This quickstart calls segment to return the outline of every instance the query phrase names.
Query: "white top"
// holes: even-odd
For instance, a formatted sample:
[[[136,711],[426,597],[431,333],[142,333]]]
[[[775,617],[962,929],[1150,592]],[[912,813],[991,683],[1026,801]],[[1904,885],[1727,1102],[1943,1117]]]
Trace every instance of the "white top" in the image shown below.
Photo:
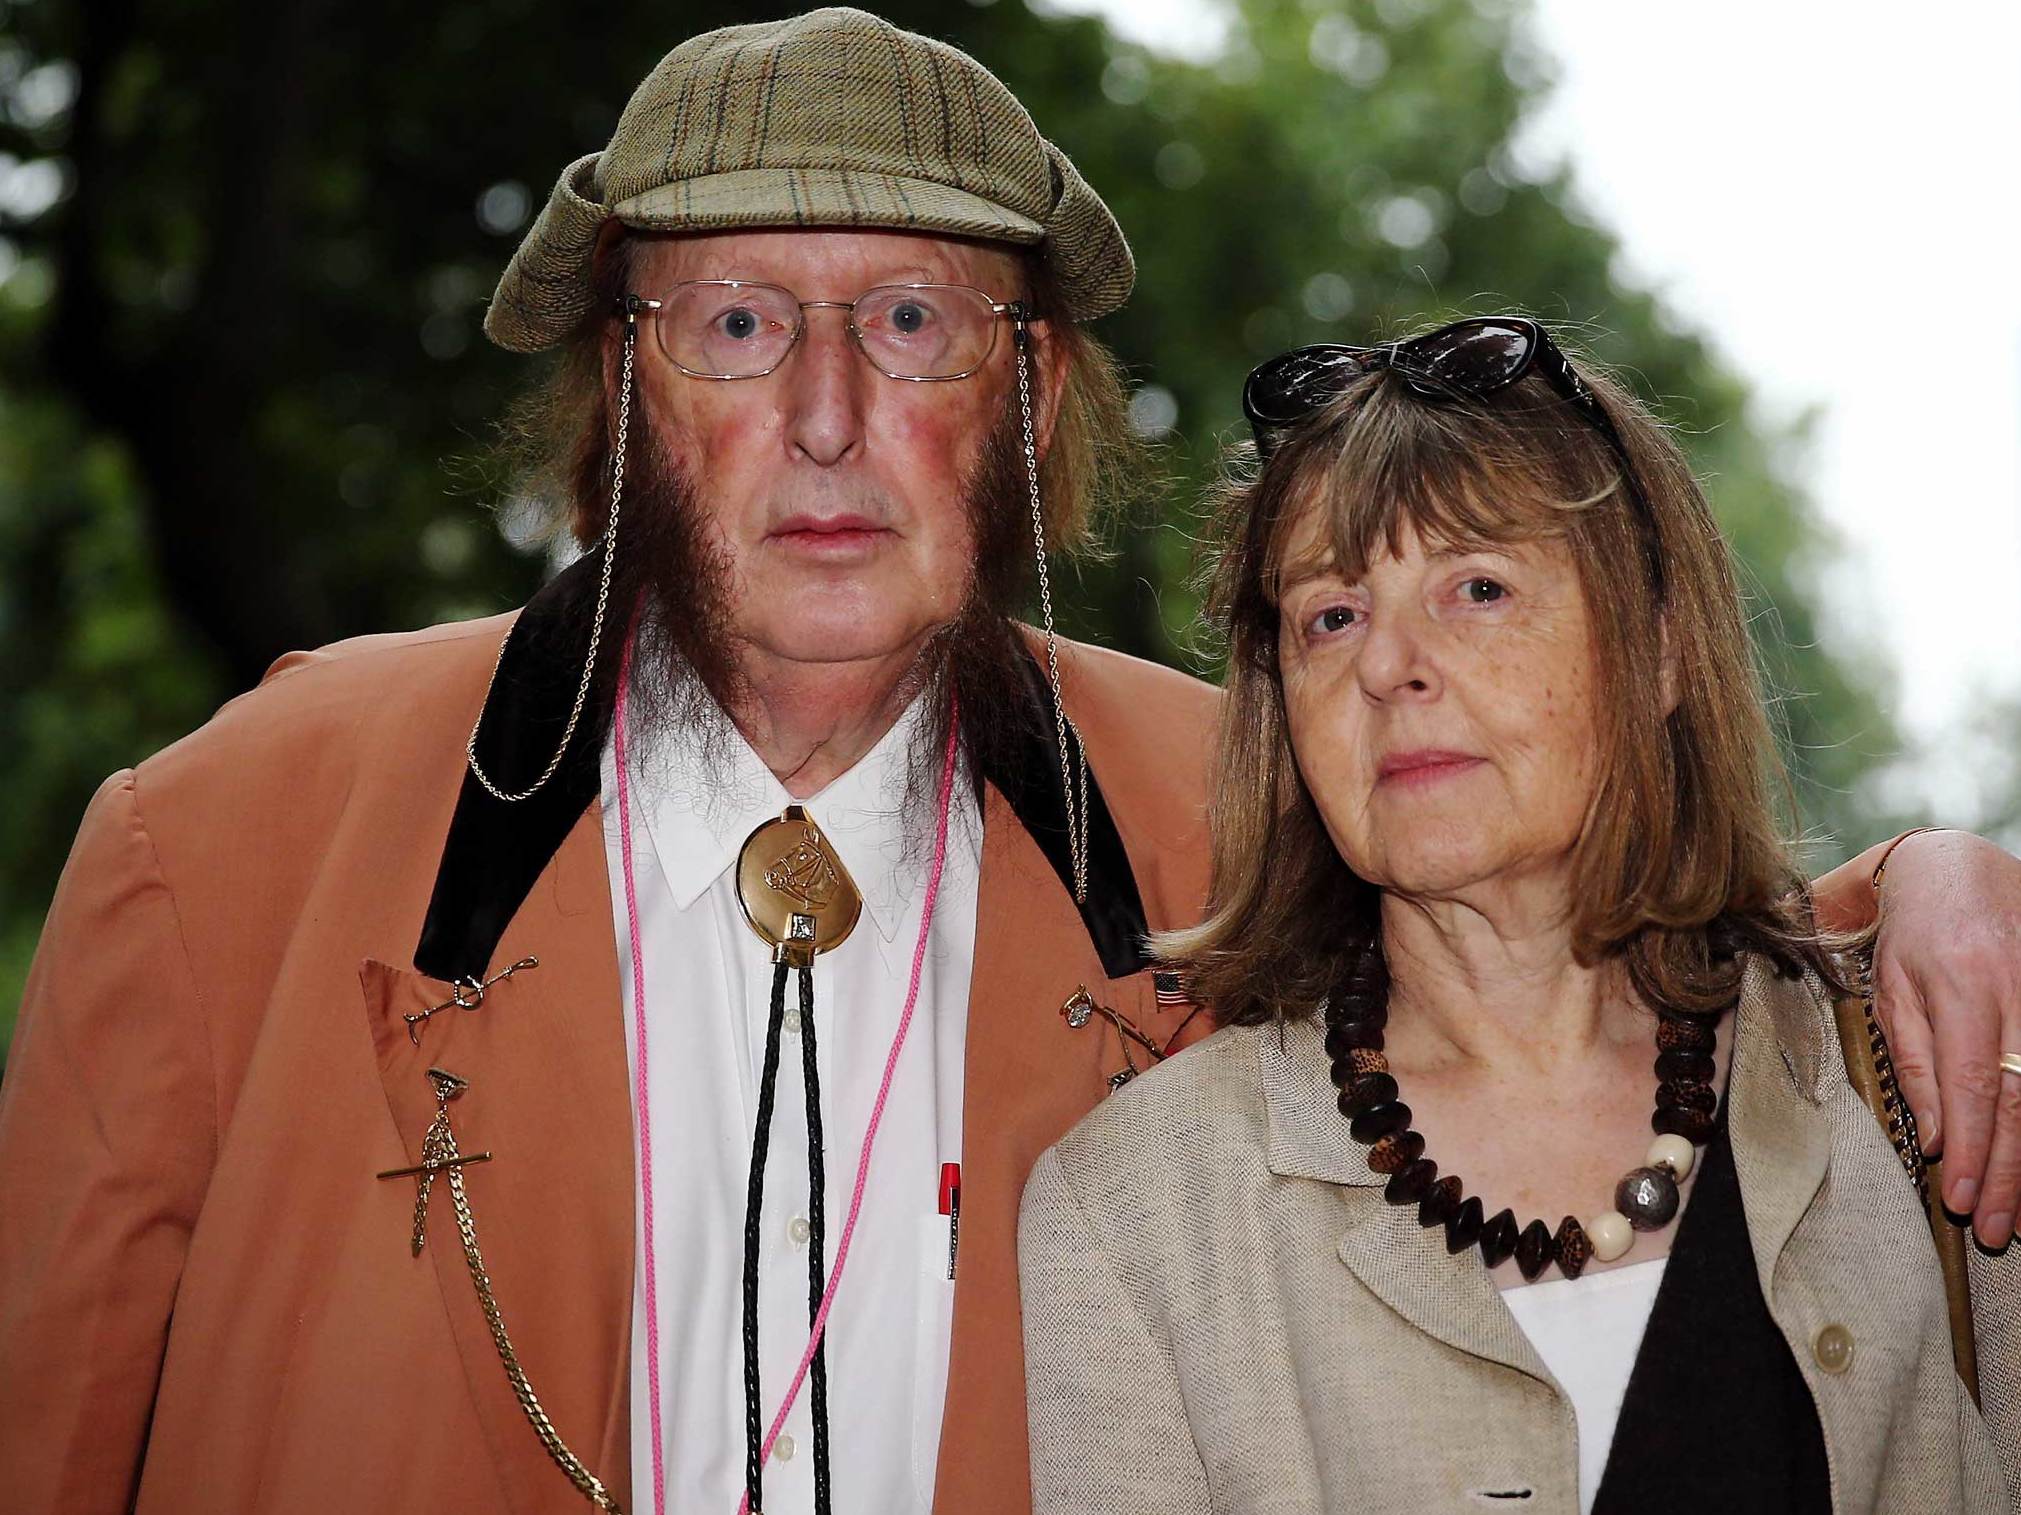
[[[1622,1402],[1668,1259],[1663,1258],[1571,1279],[1558,1279],[1503,1290],[1502,1298],[1574,1408],[1578,1431],[1580,1510],[1590,1515],[1606,1465]]]
[[[748,834],[794,801],[727,721],[706,738],[692,730],[628,746],[636,887],[646,986],[663,1454],[668,1512],[735,1515],[745,1481],[741,1281],[748,1172],[773,973],[767,950],[739,914],[734,863]],[[840,1515],[929,1510],[939,1443],[954,1285],[947,1279],[948,1225],[938,1210],[940,1163],[960,1160],[965,1021],[975,938],[981,826],[971,788],[957,778],[943,878],[917,1005],[881,1124],[851,1255],[826,1328],[833,1508]],[[863,893],[865,909],[852,935],[814,967],[825,1163],[826,1262],[832,1271],[868,1119],[904,1004],[932,852],[934,778],[902,827],[906,765],[923,710],[917,702],[866,758],[805,804]],[[759,1293],[762,1413],[768,1427],[808,1341],[808,1163],[796,982],[789,980],[763,1206]],[[803,1385],[762,1476],[765,1510],[785,1515],[812,1510],[811,1380]],[[633,1509],[651,1515],[653,1483],[642,1219],[631,1334]],[[638,1054],[613,742],[603,757],[603,812],[629,1062],[635,1086]]]

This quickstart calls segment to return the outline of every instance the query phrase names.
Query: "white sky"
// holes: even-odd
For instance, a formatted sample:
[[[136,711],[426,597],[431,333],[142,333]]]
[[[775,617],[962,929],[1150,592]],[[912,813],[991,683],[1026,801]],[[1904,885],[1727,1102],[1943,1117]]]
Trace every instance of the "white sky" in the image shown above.
[[[1769,420],[1820,407],[1821,420],[1799,474],[1847,550],[1823,585],[1835,650],[1878,649],[1897,669],[1900,718],[1938,750],[1914,787],[1939,805],[1969,778],[1970,758],[1946,744],[1983,691],[2021,692],[2021,5],[2012,0],[1954,0],[1911,8],[1852,0],[1697,0],[1689,6],[1602,0],[1534,0],[1539,39],[1559,63],[1560,86],[1524,138],[1528,153],[1569,157],[1586,204],[1622,238],[1629,277],[1660,291],[1681,320],[1708,333],[1756,387]],[[1101,11],[1124,36],[1178,53],[1210,54],[1223,32],[1212,0],[1044,0],[1048,8]]]

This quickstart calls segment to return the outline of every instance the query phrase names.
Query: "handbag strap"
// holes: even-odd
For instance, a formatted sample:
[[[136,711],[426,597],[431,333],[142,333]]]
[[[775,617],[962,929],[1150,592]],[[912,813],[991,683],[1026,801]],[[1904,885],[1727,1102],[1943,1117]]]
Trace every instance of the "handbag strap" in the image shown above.
[[[1942,1276],[1957,1370],[1976,1407],[1979,1403],[1978,1370],[1967,1265],[1965,1229],[1951,1221],[1941,1202],[1941,1160],[1928,1160],[1920,1145],[1914,1118],[1901,1093],[1885,1037],[1870,993],[1836,999],[1834,1015],[1849,1080],[1875,1115],[1923,1201]]]

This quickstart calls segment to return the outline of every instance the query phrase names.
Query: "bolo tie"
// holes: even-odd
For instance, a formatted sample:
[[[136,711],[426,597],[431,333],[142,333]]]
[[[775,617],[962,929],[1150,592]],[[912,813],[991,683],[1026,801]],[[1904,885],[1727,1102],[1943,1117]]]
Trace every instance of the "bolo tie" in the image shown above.
[[[809,1326],[816,1327],[826,1286],[823,1135],[818,1074],[813,964],[816,956],[832,950],[849,936],[861,913],[861,894],[826,837],[801,805],[792,805],[754,830],[742,846],[737,863],[737,898],[746,922],[771,951],[773,974],[748,1183],[743,1255],[742,1322],[746,1444],[746,1490],[750,1515],[761,1515],[761,1482],[764,1428],[760,1381],[758,1291],[762,1209],[770,1131],[774,1111],[788,978],[795,977],[802,1053],[809,1174]],[[811,1403],[815,1511],[830,1515],[830,1463],[825,1337],[815,1343],[808,1379]]]

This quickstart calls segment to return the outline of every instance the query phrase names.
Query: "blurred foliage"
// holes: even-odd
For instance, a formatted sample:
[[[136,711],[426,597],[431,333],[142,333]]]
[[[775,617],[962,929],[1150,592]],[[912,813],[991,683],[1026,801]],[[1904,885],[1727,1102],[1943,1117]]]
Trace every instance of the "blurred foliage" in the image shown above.
[[[604,142],[630,89],[683,34],[778,12],[699,2],[679,9],[614,0],[594,13],[528,0],[453,0],[422,7],[376,0],[0,0],[0,723],[6,807],[0,811],[0,1017],[10,1010],[76,819],[97,780],[192,727],[287,648],[505,608],[535,588],[545,564],[512,547],[457,460],[481,451],[503,400],[531,374],[479,337],[482,301],[562,164]],[[1382,336],[1456,309],[1525,308],[1573,332],[1679,426],[1760,592],[1764,650],[1781,689],[1804,815],[1829,858],[1886,828],[1863,776],[1897,744],[1874,673],[1819,646],[1810,584],[1831,546],[1792,479],[1792,437],[1768,435],[1750,418],[1746,385],[1651,296],[1614,279],[1616,241],[1581,208],[1562,168],[1523,162],[1517,129],[1550,80],[1517,0],[1240,0],[1222,57],[1184,62],[1117,41],[1098,20],[1034,13],[1019,1],[893,0],[885,14],[969,49],[995,69],[1116,206],[1141,262],[1136,299],[1100,329],[1143,383],[1133,414],[1174,442],[1161,530],[1137,521],[1071,593],[1071,629],[1150,656],[1193,660],[1190,514],[1219,442],[1234,431],[1240,374],[1294,340]]]

